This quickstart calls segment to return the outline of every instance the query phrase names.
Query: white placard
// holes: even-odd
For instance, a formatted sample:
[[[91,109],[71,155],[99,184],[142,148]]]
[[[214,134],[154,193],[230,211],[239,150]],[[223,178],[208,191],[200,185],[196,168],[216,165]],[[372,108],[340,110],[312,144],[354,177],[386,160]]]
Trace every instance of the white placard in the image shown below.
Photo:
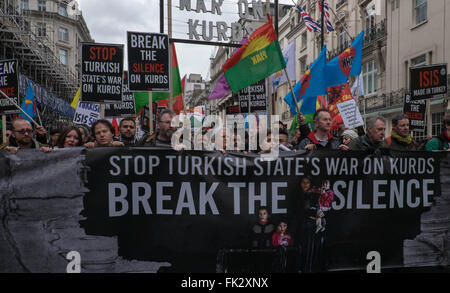
[[[101,118],[100,111],[100,104],[96,104],[86,103],[79,102],[74,116],[73,122],[76,124],[82,124],[91,127],[93,123]]]
[[[351,129],[364,125],[364,123],[361,115],[359,110],[356,106],[355,100],[351,100],[347,101],[337,104],[337,106],[343,120],[345,126]]]

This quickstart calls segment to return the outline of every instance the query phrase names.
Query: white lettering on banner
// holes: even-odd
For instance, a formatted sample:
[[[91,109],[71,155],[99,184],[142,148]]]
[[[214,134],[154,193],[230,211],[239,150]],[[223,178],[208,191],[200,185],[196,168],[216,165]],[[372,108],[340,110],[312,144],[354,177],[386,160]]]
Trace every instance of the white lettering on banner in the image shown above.
[[[0,75],[9,74],[14,74],[16,72],[15,69],[15,65],[14,67],[15,61],[8,61],[10,62],[0,63]]]
[[[183,209],[187,209],[190,215],[205,215],[207,210],[208,205],[213,215],[219,215],[218,209],[213,197],[214,193],[220,183],[213,183],[207,190],[207,182],[199,182],[198,205],[198,213],[197,213],[194,200],[194,195],[191,182],[182,182],[181,185],[175,211],[175,215],[182,215]],[[108,183],[108,189],[109,217],[118,217],[126,215],[129,210],[129,190],[126,184],[119,183]],[[140,215],[141,211],[140,207],[143,207],[144,215],[149,215],[153,214],[150,203],[152,192],[152,187],[149,183],[143,182],[133,182],[131,188],[131,197],[132,215]],[[168,194],[164,194],[164,192],[171,193],[164,190],[173,187],[173,182],[156,182],[156,215],[174,215],[173,210],[164,208],[164,202],[171,202],[172,196]]]
[[[363,194],[363,180],[351,180],[347,182],[340,180],[336,181],[333,185],[333,189],[336,199],[332,204],[334,210],[351,209],[389,209],[408,207],[408,208],[429,207],[432,205],[430,198],[434,195],[432,187],[435,182],[434,179],[425,179],[421,181],[414,179],[408,180],[373,180],[372,203],[363,203],[364,199],[367,201],[369,194]],[[388,193],[380,190],[386,190],[389,185]],[[357,202],[354,208],[355,197]],[[419,195],[414,196],[413,191]]]
[[[95,61],[84,61],[84,71],[87,73],[91,72],[100,73],[121,73],[120,69],[121,69],[120,63],[103,62]]]
[[[143,35],[135,34],[131,34],[131,47],[133,48],[146,49],[166,49],[166,45],[165,44],[166,40],[166,36]]]

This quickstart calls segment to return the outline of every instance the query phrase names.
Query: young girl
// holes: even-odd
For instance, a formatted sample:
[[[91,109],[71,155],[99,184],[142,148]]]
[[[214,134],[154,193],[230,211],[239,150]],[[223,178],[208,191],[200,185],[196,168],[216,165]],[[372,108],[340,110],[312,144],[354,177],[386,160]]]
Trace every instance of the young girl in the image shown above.
[[[293,242],[293,238],[291,234],[287,231],[288,225],[286,221],[285,220],[281,220],[277,227],[277,232],[273,234],[272,239],[272,243],[274,247],[283,246],[292,246]]]
[[[325,231],[326,220],[325,217],[325,212],[329,211],[331,208],[331,204],[334,198],[334,194],[332,190],[330,188],[330,182],[328,179],[324,179],[322,183],[322,187],[317,191],[320,193],[320,196],[317,209],[316,224],[316,233]]]

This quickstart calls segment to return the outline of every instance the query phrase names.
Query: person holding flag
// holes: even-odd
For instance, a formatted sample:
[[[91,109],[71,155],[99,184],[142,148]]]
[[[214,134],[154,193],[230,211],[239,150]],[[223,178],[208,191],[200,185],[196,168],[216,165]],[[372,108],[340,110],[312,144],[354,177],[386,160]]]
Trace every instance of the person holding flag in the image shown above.
[[[31,123],[35,123],[36,139],[38,142],[44,145],[48,145],[49,141],[47,137],[47,130],[43,126],[39,125],[33,120],[36,116],[38,111],[36,103],[35,95],[31,84],[30,83],[25,97],[22,101],[21,107],[22,113],[18,117],[24,119]]]
[[[35,139],[33,138],[34,132],[30,122],[22,118],[18,118],[12,122],[12,134],[7,142],[1,145],[0,146],[0,150],[3,149],[7,150],[14,154],[15,154],[21,149],[40,149],[44,152],[51,152],[52,148],[40,143]]]

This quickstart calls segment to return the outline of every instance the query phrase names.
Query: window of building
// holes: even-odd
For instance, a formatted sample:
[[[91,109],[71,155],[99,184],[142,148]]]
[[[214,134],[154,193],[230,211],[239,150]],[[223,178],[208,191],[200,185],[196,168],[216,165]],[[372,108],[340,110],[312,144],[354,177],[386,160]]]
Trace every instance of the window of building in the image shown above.
[[[342,6],[348,1],[346,0],[339,0],[338,2],[337,0],[336,6],[336,10]]]
[[[68,16],[67,9],[66,7],[61,5],[61,6],[58,7],[58,13],[59,15],[67,17]]]
[[[377,90],[377,69],[375,60],[370,60],[372,61],[367,62],[362,65],[363,79],[364,89],[365,95],[371,94],[376,92]]]
[[[36,26],[36,32],[37,36],[46,36],[46,24],[44,23],[37,23]]]
[[[292,30],[295,26],[295,17],[292,17],[290,21],[290,27]]]
[[[59,28],[59,40],[62,41],[67,41],[65,42],[69,41],[68,34],[68,29],[64,28]]]
[[[46,1],[42,0],[38,0],[38,11],[46,11]]]
[[[432,136],[436,136],[440,134],[442,131],[443,123],[442,125],[442,120],[444,116],[444,112],[438,112],[436,113],[432,113]]]
[[[427,65],[426,64],[426,55],[424,54],[411,60],[411,63],[412,67],[417,66]]]
[[[68,51],[63,49],[59,49],[59,56],[61,64],[66,65],[68,64]]]
[[[302,58],[299,60],[300,64],[300,76],[303,76],[307,69],[306,62],[306,58]]]
[[[25,31],[29,32],[30,30],[30,25],[29,21],[24,20],[22,25],[22,29]]]
[[[301,49],[303,50],[307,48],[307,32],[304,32],[301,36]]]
[[[347,38],[345,30],[342,26],[340,29],[339,27],[338,38],[338,47],[339,51],[342,51],[346,49],[348,44],[347,43]]]
[[[426,20],[427,18],[427,0],[414,0],[414,8],[415,20],[415,24],[418,24]]]
[[[391,3],[391,7],[393,12],[394,10],[399,8],[399,0],[392,0]]]
[[[417,143],[419,143],[425,139],[426,139],[427,135],[427,131],[425,126],[425,130],[423,132],[415,131],[412,132],[412,135],[414,139]]]
[[[365,28],[366,32],[371,32],[375,27],[375,7],[374,5],[367,8],[366,7],[365,14]]]
[[[29,1],[27,0],[21,0],[21,9],[24,10],[29,10]]]

